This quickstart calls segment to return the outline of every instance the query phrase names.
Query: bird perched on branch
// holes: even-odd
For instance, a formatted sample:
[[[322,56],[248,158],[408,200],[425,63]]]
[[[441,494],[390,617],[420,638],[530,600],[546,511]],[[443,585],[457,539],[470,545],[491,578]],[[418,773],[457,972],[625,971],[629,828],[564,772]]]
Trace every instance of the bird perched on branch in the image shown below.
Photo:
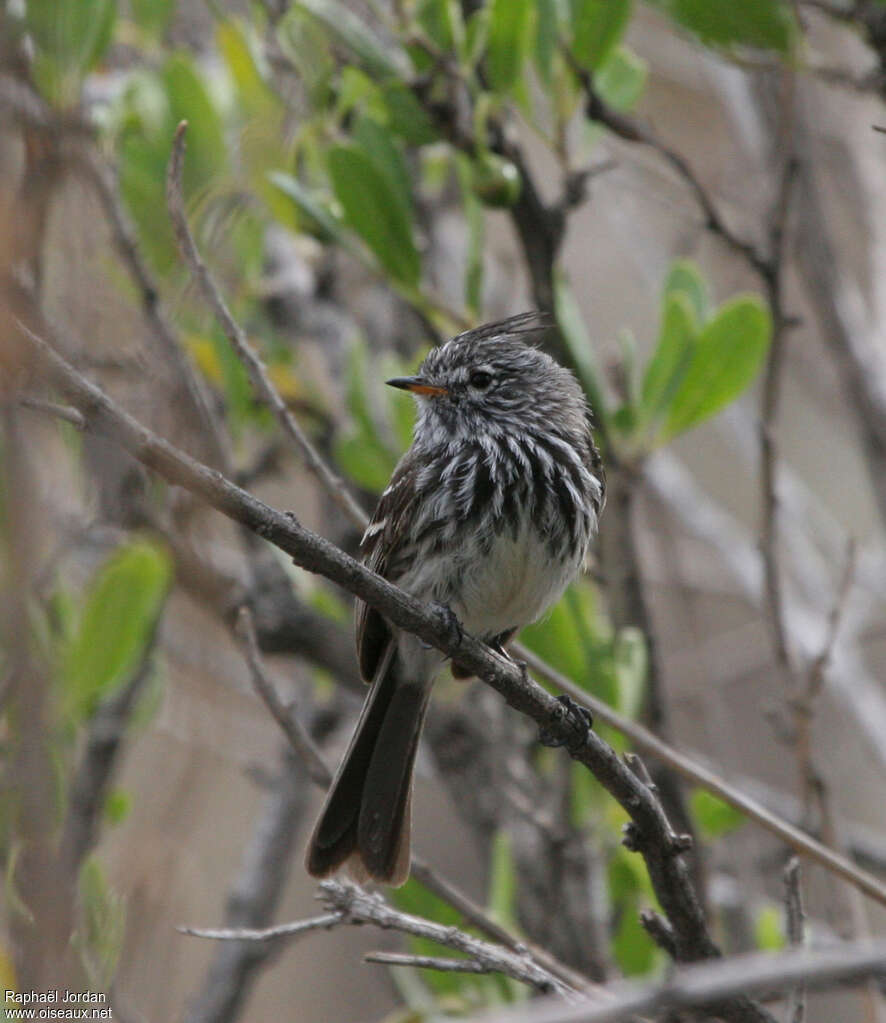
[[[501,651],[519,629],[538,618],[558,599],[584,562],[604,500],[604,477],[584,393],[573,375],[536,346],[550,325],[547,318],[532,312],[461,334],[428,354],[417,375],[387,381],[415,395],[419,410],[412,444],[397,466],[362,540],[362,551],[369,567],[418,598],[447,607],[466,631]],[[328,876],[345,863],[353,877],[401,885],[409,874],[412,777],[417,749],[433,681],[445,657],[410,633],[398,631],[375,609],[358,601],[356,634],[360,670],[371,687],[346,753],[332,783],[307,849],[306,868],[317,877]],[[455,676],[467,674],[453,664]]]

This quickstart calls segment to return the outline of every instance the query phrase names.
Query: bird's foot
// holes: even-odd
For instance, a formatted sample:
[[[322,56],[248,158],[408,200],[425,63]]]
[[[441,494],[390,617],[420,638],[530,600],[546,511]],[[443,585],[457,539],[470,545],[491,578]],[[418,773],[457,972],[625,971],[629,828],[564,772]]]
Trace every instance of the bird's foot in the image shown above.
[[[452,645],[456,645],[460,644],[464,636],[464,630],[457,616],[449,606],[438,602],[432,602],[430,606],[443,619],[443,623],[446,630],[448,640]],[[426,648],[430,648],[430,644],[422,643]]]
[[[579,705],[567,694],[562,694],[557,697],[558,706],[551,716],[551,726],[540,728],[538,739],[540,744],[553,748],[565,747],[571,754],[578,751],[586,742],[594,721],[592,713],[586,708]],[[559,726],[567,724],[571,734],[565,736]]]

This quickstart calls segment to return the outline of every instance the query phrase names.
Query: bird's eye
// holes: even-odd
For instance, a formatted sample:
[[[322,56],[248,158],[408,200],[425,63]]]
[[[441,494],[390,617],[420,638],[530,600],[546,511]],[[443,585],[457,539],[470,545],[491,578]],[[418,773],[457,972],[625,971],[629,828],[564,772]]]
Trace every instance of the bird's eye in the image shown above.
[[[473,372],[470,376],[469,381],[472,387],[481,390],[485,390],[492,382],[492,376],[488,371],[479,370]]]

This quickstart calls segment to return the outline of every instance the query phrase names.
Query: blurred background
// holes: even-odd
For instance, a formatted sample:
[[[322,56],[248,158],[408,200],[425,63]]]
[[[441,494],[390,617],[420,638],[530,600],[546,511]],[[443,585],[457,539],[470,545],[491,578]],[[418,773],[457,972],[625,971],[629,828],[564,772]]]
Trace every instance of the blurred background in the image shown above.
[[[353,657],[351,598],[151,474],[112,441],[91,433],[44,381],[16,324],[22,318],[141,422],[353,554],[361,531],[316,481],[253,387],[177,250],[164,190],[175,125],[187,119],[183,198],[197,246],[289,410],[368,513],[410,438],[412,402],[382,382],[415,366],[427,348],[468,327],[540,306],[557,313],[549,350],[578,373],[594,408],[610,490],[595,559],[557,608],[522,637],[530,648],[595,696],[654,731],[772,810],[886,878],[886,133],[886,5],[876,0],[382,0],[378,1],[7,0],[0,15],[0,589],[2,931],[0,965],[4,989],[59,986],[108,992],[118,1020],[413,1020],[465,1014],[529,997],[516,983],[364,964],[365,951],[411,947],[392,934],[341,926],[282,945],[210,942],[179,933],[177,926],[263,926],[320,912],[300,856],[321,796],[253,689],[235,624],[239,607],[250,606],[269,677],[334,764],[363,697]],[[654,898],[641,859],[619,845],[625,814],[584,769],[536,743],[537,731],[484,686],[445,677],[439,688],[417,774],[415,851],[496,917],[592,979],[662,975],[668,960],[638,922]],[[783,843],[728,805],[647,758],[674,827],[695,835],[690,872],[724,952],[784,946]],[[819,944],[885,933],[885,910],[815,864],[802,862],[807,941]],[[811,998],[808,1021],[886,1020],[880,986],[870,983]],[[459,917],[416,879],[390,898],[401,908],[452,924]],[[600,732],[621,751],[631,744],[605,726]]]

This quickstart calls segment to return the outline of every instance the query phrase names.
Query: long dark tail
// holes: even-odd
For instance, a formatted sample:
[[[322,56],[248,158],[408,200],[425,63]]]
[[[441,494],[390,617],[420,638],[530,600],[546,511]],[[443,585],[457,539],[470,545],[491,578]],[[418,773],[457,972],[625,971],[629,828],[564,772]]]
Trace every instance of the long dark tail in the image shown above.
[[[428,701],[430,685],[399,680],[399,662],[394,643],[383,658],[346,753],[332,783],[307,848],[305,863],[310,875],[328,877],[347,861],[356,880],[371,878],[395,886],[403,884],[409,875],[410,859],[411,803],[413,767]]]

